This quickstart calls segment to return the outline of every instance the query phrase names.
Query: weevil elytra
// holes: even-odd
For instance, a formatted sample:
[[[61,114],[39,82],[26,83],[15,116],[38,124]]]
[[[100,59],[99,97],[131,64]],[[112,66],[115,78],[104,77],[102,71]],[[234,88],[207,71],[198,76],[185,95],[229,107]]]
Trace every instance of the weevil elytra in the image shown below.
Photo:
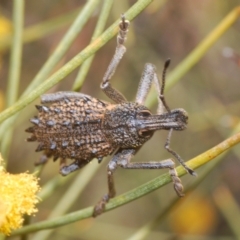
[[[103,157],[114,154],[112,158],[108,164],[107,168],[108,182],[108,191],[94,208],[93,217],[103,213],[106,203],[115,196],[115,190],[113,178],[113,173],[116,169],[119,166],[125,169],[157,169],[168,168],[173,182],[174,188],[179,197],[183,196],[183,187],[180,179],[177,175],[174,162],[171,158],[158,162],[152,162],[132,163],[131,159],[147,140],[148,141],[156,130],[169,130],[165,148],[178,160],[188,173],[195,175],[195,172],[187,166],[179,155],[170,148],[170,139],[173,130],[184,130],[187,125],[188,117],[187,112],[183,109],[178,109],[170,110],[164,98],[165,74],[171,60],[166,61],[163,72],[161,87],[160,86],[154,65],[147,63],[144,68],[138,89],[135,102],[128,102],[122,94],[112,87],[109,81],[113,75],[126,50],[124,45],[130,22],[122,14],[119,26],[119,32],[117,38],[117,45],[115,53],[104,76],[101,84],[101,88],[109,98],[115,102],[115,104],[105,102],[87,95],[81,93],[71,92],[59,92],[41,96],[41,105],[36,106],[39,115],[29,120],[35,125],[25,130],[33,134],[26,140],[39,142],[36,151],[45,151],[42,159],[43,163],[48,157],[53,157],[54,161],[60,158],[60,173],[65,176],[76,170],[81,168],[96,157],[100,163]],[[150,88],[153,83],[159,95],[157,114],[152,114],[148,108],[143,105]],[[70,165],[66,165],[66,159],[70,159],[75,160]]]

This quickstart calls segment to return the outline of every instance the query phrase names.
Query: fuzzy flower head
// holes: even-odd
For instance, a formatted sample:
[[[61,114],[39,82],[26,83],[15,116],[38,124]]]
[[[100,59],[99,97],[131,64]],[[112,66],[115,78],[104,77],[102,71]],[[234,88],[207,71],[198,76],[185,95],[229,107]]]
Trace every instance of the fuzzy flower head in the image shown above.
[[[34,176],[28,173],[14,174],[7,173],[3,167],[3,161],[0,154],[0,181],[1,185],[0,190],[0,232],[6,235],[10,235],[11,231],[17,229],[21,227],[23,222],[23,214],[31,215],[37,212],[35,206],[39,201],[36,194],[40,189],[38,183],[38,179]]]

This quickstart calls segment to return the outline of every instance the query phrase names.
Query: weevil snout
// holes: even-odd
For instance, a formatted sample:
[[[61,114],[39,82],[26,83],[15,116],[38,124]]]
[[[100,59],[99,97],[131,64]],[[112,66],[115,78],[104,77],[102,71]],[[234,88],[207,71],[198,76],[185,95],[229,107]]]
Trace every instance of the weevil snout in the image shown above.
[[[188,116],[187,112],[183,109],[174,109],[172,111],[157,115],[153,115],[148,111],[143,111],[138,114],[136,120],[136,127],[137,125],[139,135],[142,136],[149,135],[153,133],[154,131],[162,129],[167,130],[173,129],[176,130],[182,130],[186,129],[188,121]]]

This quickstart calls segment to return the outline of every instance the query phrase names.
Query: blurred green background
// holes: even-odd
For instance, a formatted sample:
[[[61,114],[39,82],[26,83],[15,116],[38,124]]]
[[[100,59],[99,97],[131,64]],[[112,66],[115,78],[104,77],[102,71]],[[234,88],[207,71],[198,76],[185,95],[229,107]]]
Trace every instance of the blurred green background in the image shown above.
[[[188,160],[207,150],[227,138],[239,122],[240,97],[240,63],[222,53],[228,47],[240,54],[240,20],[238,20],[217,42],[195,66],[175,85],[165,95],[170,108],[184,108],[189,114],[189,128],[182,132],[174,132],[171,145],[184,159]],[[127,43],[127,51],[112,80],[112,85],[122,92],[130,101],[134,100],[144,64],[148,62],[155,64],[160,78],[165,59],[171,58],[170,72],[212,31],[229,12],[239,5],[239,1],[235,0],[224,1],[171,0],[167,1],[155,1],[131,22]],[[240,239],[240,232],[234,227],[240,223],[240,154],[239,147],[235,146],[234,151],[230,151],[198,187],[177,202],[173,209],[162,218],[144,239]],[[156,218],[177,198],[171,184],[170,184],[144,197],[106,213],[95,219],[91,218],[55,229],[48,239],[101,239],[127,239],[144,226]],[[35,153],[36,143],[28,143],[24,141],[29,135],[23,131],[32,124],[27,120],[36,114],[34,105],[40,103],[39,99],[25,108],[14,123],[14,134],[9,147],[9,154],[3,157],[8,159],[8,171],[12,173],[34,171],[34,162],[40,157],[41,153]],[[24,44],[22,57],[21,78],[19,89],[19,96],[23,92],[53,51],[68,29],[69,24],[63,24],[63,26],[30,42]],[[84,6],[86,1],[67,0],[37,1],[26,0],[25,5],[25,13],[24,26],[27,27],[71,13]],[[82,88],[81,92],[109,101],[99,87],[103,75],[115,50],[116,40],[114,38],[98,51]],[[95,204],[107,190],[107,179],[106,168],[109,156],[99,165],[99,169],[78,198],[67,212],[72,212]],[[163,170],[128,170],[118,169],[115,174],[115,182],[118,195],[136,187],[167,171]],[[163,149],[168,132],[159,131],[144,146],[132,161],[155,161],[170,158],[169,153]],[[57,70],[89,44],[100,10],[100,5],[94,13],[68,51],[54,69]],[[52,210],[72,184],[73,178],[59,187],[44,201],[39,204],[39,211],[31,221],[38,222],[47,219]],[[9,72],[10,46],[6,44],[3,48],[0,41],[0,107],[3,111]],[[11,33],[12,1],[0,0],[0,11],[2,35]],[[106,27],[110,25],[136,1],[114,1]],[[59,167],[58,162],[49,161],[40,175],[40,183],[42,187],[58,175]],[[78,71],[74,71],[59,84],[52,88],[50,92],[71,90]],[[185,187],[191,186],[197,179],[186,174],[182,179]],[[206,165],[197,170],[199,177],[205,171]],[[98,161],[94,160],[86,168],[96,165]],[[74,177],[82,172],[73,173]],[[153,112],[157,106],[151,106]],[[33,233],[29,239],[34,239]]]

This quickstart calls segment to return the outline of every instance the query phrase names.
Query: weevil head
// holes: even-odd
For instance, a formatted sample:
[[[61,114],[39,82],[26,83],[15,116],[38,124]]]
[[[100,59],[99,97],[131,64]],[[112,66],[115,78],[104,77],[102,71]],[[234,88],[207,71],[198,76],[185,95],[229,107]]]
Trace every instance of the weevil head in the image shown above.
[[[135,103],[122,103],[124,104],[113,105],[106,110],[103,123],[104,127],[104,131],[107,138],[111,143],[119,147],[125,148],[130,147],[140,147],[144,143],[151,138],[155,131],[163,129],[168,130],[172,128],[175,130],[183,130],[186,128],[188,117],[186,111],[182,109],[175,109],[169,112],[157,115],[151,113],[149,109],[143,105]]]

